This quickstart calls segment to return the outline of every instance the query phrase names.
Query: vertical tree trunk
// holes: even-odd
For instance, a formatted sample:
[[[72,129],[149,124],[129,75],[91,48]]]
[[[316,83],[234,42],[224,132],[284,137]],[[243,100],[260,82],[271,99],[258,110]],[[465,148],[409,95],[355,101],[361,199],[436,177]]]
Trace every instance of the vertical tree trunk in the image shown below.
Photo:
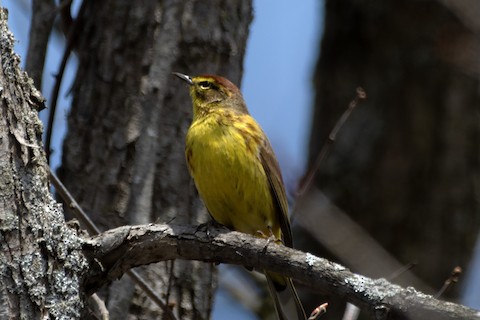
[[[19,58],[13,52],[13,37],[7,27],[7,12],[3,7],[0,11],[0,50],[1,54],[0,83],[0,245],[0,319],[52,319],[61,316],[65,318],[78,318],[83,307],[85,296],[82,291],[82,279],[88,268],[87,260],[82,253],[82,241],[75,232],[66,226],[61,208],[51,197],[48,182],[48,168],[41,143],[42,126],[38,116],[38,110],[44,106],[44,99],[33,86],[33,81],[19,69]]]
[[[478,199],[480,128],[478,118],[480,100],[478,70],[478,37],[451,11],[440,2],[407,0],[393,2],[347,1],[326,1],[325,31],[315,78],[317,91],[314,120],[310,143],[310,160],[314,159],[334,124],[353,96],[357,86],[365,87],[369,99],[356,110],[342,131],[331,155],[322,168],[317,183],[336,203],[361,224],[383,245],[405,263],[418,262],[415,271],[434,288],[440,288],[455,265],[466,267],[480,226]]]
[[[136,224],[156,221],[197,224],[207,219],[207,215],[197,196],[185,165],[183,140],[191,118],[191,104],[184,84],[172,77],[171,72],[176,71],[193,74],[204,73],[220,73],[239,83],[242,73],[242,66],[249,25],[252,18],[252,6],[250,1],[185,1],[175,0],[151,1],[94,1],[89,3],[83,21],[84,25],[78,37],[77,53],[79,57],[79,67],[73,91],[73,104],[68,119],[68,132],[64,145],[63,162],[60,171],[62,179],[80,203],[91,215],[94,221],[103,229],[126,224]],[[201,263],[176,261],[171,263],[162,263],[143,269],[149,282],[172,306],[180,319],[209,319],[215,283],[214,267]],[[105,296],[112,318],[123,318],[127,314],[133,317],[157,318],[160,312],[139,292],[134,292],[130,280],[125,277],[110,287]]]

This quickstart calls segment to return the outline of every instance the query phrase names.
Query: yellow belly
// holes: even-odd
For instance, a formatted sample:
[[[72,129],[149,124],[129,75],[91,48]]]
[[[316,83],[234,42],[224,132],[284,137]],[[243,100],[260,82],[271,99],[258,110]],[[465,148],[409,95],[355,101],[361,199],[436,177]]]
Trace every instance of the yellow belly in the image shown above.
[[[239,122],[235,126],[222,123],[218,115],[213,114],[194,122],[187,133],[186,144],[186,154],[191,174],[194,178],[197,189],[211,215],[218,223],[242,232],[257,235],[271,236],[272,231],[276,237],[280,239],[280,228],[275,214],[270,186],[263,167],[258,155],[258,144],[263,138],[263,133],[256,122],[247,126],[252,134],[247,136],[246,126]],[[240,117],[247,117],[253,121],[247,114]]]

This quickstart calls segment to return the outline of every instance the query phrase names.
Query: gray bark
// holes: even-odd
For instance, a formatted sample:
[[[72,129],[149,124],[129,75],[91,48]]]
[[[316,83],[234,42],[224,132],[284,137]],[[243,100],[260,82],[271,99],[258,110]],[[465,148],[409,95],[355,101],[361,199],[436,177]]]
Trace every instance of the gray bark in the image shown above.
[[[67,319],[78,318],[84,305],[84,297],[82,282],[88,269],[88,261],[83,254],[82,249],[83,240],[77,236],[76,232],[65,225],[62,207],[52,199],[49,191],[48,170],[41,140],[42,127],[37,110],[43,107],[44,99],[34,87],[31,79],[19,69],[19,57],[13,53],[13,37],[7,27],[7,13],[5,9],[0,9],[0,48],[1,58],[0,81],[0,243],[0,319],[34,319],[47,318]]]

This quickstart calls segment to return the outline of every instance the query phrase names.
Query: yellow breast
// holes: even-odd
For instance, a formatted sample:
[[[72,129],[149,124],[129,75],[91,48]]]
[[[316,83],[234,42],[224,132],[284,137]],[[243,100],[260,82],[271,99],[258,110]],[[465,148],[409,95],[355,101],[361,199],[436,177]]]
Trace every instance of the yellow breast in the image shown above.
[[[187,134],[186,141],[186,155],[191,175],[194,179],[197,189],[212,217],[219,223],[239,231],[256,235],[260,233],[270,237],[270,230],[281,231],[275,214],[270,186],[263,167],[259,157],[259,145],[264,142],[265,136],[256,122],[248,115],[236,115],[226,110],[219,110],[193,122]]]

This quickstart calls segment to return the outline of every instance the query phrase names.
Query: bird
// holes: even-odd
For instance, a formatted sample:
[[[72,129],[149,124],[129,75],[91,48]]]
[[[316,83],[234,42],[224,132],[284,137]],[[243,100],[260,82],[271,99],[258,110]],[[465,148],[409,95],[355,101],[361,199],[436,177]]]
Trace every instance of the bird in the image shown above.
[[[193,179],[198,192],[211,216],[215,222],[233,230],[268,239],[292,248],[293,242],[288,213],[288,204],[284,185],[279,165],[267,136],[254,118],[250,115],[242,94],[238,87],[225,77],[209,74],[192,77],[175,71],[173,74],[188,84],[193,106],[193,118],[185,139],[185,154],[189,172]],[[270,271],[264,271],[277,315],[279,320],[306,320],[304,310],[291,279]]]

